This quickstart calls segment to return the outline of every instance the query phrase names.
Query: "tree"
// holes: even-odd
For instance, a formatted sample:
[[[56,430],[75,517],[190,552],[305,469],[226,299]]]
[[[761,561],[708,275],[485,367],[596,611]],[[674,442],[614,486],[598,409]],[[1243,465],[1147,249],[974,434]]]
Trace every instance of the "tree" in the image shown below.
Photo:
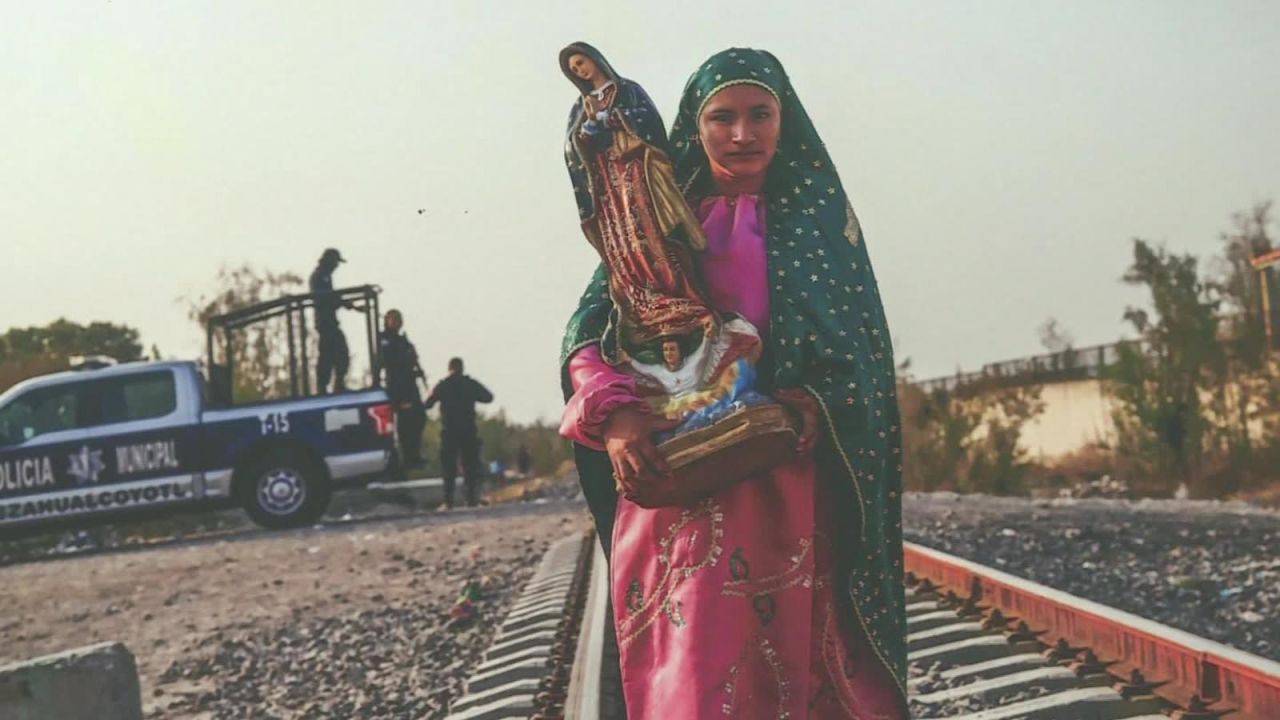
[[[979,396],[981,425],[969,448],[968,469],[960,488],[964,490],[1002,495],[1025,494],[1025,479],[1031,464],[1027,453],[1020,443],[1022,430],[1027,423],[1042,414],[1045,408],[1039,384],[989,390]]]
[[[1074,338],[1070,331],[1063,327],[1056,318],[1050,317],[1038,327],[1038,334],[1042,346],[1050,353],[1063,353],[1072,349],[1074,345]]]
[[[1230,324],[1230,331],[1225,339],[1226,351],[1215,396],[1215,411],[1222,424],[1219,434],[1228,452],[1238,466],[1248,467],[1255,444],[1252,432],[1257,420],[1280,403],[1280,390],[1269,367],[1267,324],[1273,319],[1266,317],[1260,273],[1251,264],[1251,259],[1275,249],[1269,234],[1271,203],[1266,201],[1233,216],[1233,230],[1222,234],[1223,254],[1214,286],[1221,298]],[[1280,300],[1274,267],[1264,270],[1270,290],[1272,308]]]
[[[900,400],[903,420],[904,446],[904,481],[908,489],[919,491],[955,489],[959,478],[966,469],[974,432],[981,422],[981,413],[956,398],[953,393],[943,390],[925,392],[907,381],[901,389]]]
[[[923,391],[907,379],[899,386],[904,432],[904,479],[908,489],[919,491],[954,490],[1008,495],[1025,493],[1025,476],[1030,465],[1027,454],[1019,443],[1024,425],[1044,411],[1040,385],[1023,385],[1009,387],[980,383],[951,390]]]
[[[1006,386],[1003,380],[977,381],[949,389],[926,391],[914,382],[909,358],[898,366],[898,394],[903,427],[904,484],[907,489],[917,491],[954,490],[1000,494],[1020,494],[1026,491],[1024,479],[1030,464],[1020,443],[1022,427],[1044,411],[1040,386],[1027,383]]]
[[[481,444],[481,458],[486,463],[499,458],[512,468],[518,450],[522,444],[530,451],[535,472],[541,474],[549,473],[558,469],[562,463],[572,459],[572,450],[569,442],[560,437],[556,426],[539,421],[529,424],[512,423],[501,409],[490,415],[478,417],[477,428]],[[423,455],[431,472],[438,471],[440,421],[436,418],[430,418],[424,431]]]
[[[911,370],[912,360],[906,357],[897,367],[897,386],[901,418],[903,453],[903,479],[905,488],[912,491],[929,492],[940,490],[954,490],[959,476],[965,466],[973,433],[980,420],[954,399],[954,392],[944,389],[926,391],[918,384]]]
[[[1054,318],[1050,317],[1037,328],[1038,333],[1041,344],[1052,356],[1047,367],[1039,367],[1035,369],[1041,373],[1041,379],[1047,374],[1060,376],[1069,374],[1076,369],[1078,361],[1077,353],[1073,352],[1074,344],[1074,336]]]
[[[1140,337],[1140,342],[1120,344],[1118,362],[1110,369],[1110,390],[1120,405],[1115,417],[1120,454],[1143,457],[1152,473],[1189,485],[1201,467],[1208,423],[1202,408],[1201,393],[1209,389],[1217,368],[1223,364],[1223,354],[1218,342],[1218,303],[1211,286],[1199,277],[1197,259],[1191,255],[1178,255],[1140,239],[1134,239],[1133,263],[1123,277],[1125,283],[1148,288],[1151,298],[1151,310],[1129,306],[1123,315]]]
[[[282,317],[270,321],[256,324],[233,332],[234,358],[232,397],[238,401],[251,401],[285,396],[290,390],[290,372],[287,350],[287,327]],[[216,279],[216,289],[212,294],[184,299],[188,306],[188,317],[199,324],[202,331],[206,330],[209,320],[213,317],[292,293],[302,292],[304,287],[302,278],[292,273],[279,273],[258,269],[247,264],[234,268],[221,267]],[[314,333],[309,336],[308,356],[313,358],[317,356]],[[222,355],[214,361],[227,362],[225,346],[217,346],[214,351]],[[308,368],[299,368],[299,372],[307,372]]]
[[[1260,367],[1266,354],[1266,320],[1263,316],[1263,296],[1259,272],[1252,267],[1251,260],[1274,249],[1274,244],[1269,235],[1271,202],[1256,204],[1250,211],[1233,214],[1233,230],[1222,234],[1223,253],[1215,286],[1220,293],[1228,311],[1235,319],[1233,337],[1234,355],[1256,367]],[[1280,288],[1275,286],[1275,273],[1270,269],[1266,271],[1274,301],[1280,301]]]
[[[121,362],[129,362],[143,359],[143,350],[137,329],[108,322],[94,322],[84,325],[62,318],[47,325],[11,329],[0,336],[0,392],[27,378],[68,369],[73,356],[104,355]]]

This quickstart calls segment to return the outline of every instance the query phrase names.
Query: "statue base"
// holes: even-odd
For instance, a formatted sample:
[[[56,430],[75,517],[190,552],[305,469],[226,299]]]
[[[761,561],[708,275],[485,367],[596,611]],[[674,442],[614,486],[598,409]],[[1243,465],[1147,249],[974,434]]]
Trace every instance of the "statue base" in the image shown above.
[[[791,414],[781,405],[771,403],[744,408],[707,427],[677,436],[658,445],[658,449],[666,459],[672,471],[672,478],[652,486],[648,486],[630,500],[643,507],[650,508],[689,505],[753,475],[765,472],[777,465],[794,458],[798,435]]]

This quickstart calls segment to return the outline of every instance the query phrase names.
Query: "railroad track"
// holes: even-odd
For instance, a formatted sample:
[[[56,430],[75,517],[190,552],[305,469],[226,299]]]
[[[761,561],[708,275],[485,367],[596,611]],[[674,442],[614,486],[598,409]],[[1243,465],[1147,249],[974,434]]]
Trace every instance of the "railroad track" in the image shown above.
[[[904,552],[908,577],[908,646],[912,665],[933,671],[910,682],[919,691],[933,684],[953,685],[950,689],[914,693],[919,717],[930,717],[929,712],[972,698],[991,707],[959,716],[980,720],[1027,718],[1156,718],[1168,715],[1181,720],[1259,720],[1280,718],[1280,664],[1169,627],[928,548],[908,543]],[[1008,704],[998,700],[1019,694],[1039,695]]]
[[[913,677],[908,683],[913,717],[982,720],[1266,720],[1280,719],[1280,664],[934,550],[908,543],[905,552],[907,572],[908,653]],[[613,632],[608,621],[608,591],[604,560],[592,535],[577,535],[555,544],[504,624],[479,673],[469,682],[469,695],[455,704],[450,720],[493,720],[523,718],[586,720],[622,718]]]

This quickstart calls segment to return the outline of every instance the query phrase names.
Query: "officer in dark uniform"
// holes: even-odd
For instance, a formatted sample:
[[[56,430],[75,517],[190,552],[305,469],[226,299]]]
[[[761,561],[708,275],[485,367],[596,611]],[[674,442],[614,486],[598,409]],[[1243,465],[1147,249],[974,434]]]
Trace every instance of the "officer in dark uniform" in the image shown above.
[[[426,377],[420,367],[415,347],[402,331],[403,319],[399,310],[391,309],[385,314],[383,331],[379,335],[380,359],[384,370],[386,390],[395,410],[397,432],[402,456],[402,464],[405,469],[418,468],[424,463],[421,454],[422,434],[426,419],[426,410],[422,400],[417,381]]]
[[[463,373],[463,362],[459,357],[449,360],[449,375],[435,386],[426,402],[426,408],[432,408],[438,403],[441,407],[442,430],[441,435],[441,462],[446,506],[453,508],[454,488],[458,462],[462,461],[467,502],[471,506],[478,504],[478,487],[481,477],[480,447],[475,416],[475,403],[492,403],[493,395],[483,385]]]
[[[517,452],[517,470],[522,478],[528,478],[532,470],[533,460],[532,455],[527,446],[522,443]]]
[[[345,391],[345,383],[350,361],[348,345],[337,319],[337,311],[341,305],[334,291],[332,275],[339,264],[345,262],[338,250],[331,248],[324,251],[309,280],[310,291],[315,297],[315,324],[319,339],[317,366],[317,390],[319,394],[328,393],[331,378],[334,393]]]

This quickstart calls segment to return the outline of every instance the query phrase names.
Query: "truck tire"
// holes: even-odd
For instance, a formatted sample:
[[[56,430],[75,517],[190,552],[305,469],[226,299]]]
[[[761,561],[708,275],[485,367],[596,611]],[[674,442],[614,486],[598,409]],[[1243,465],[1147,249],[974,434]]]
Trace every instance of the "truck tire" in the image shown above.
[[[331,488],[327,478],[316,460],[297,450],[281,449],[271,451],[246,466],[237,486],[240,502],[244,510],[255,523],[265,528],[276,529],[304,527],[315,523],[326,512],[331,496]]]

